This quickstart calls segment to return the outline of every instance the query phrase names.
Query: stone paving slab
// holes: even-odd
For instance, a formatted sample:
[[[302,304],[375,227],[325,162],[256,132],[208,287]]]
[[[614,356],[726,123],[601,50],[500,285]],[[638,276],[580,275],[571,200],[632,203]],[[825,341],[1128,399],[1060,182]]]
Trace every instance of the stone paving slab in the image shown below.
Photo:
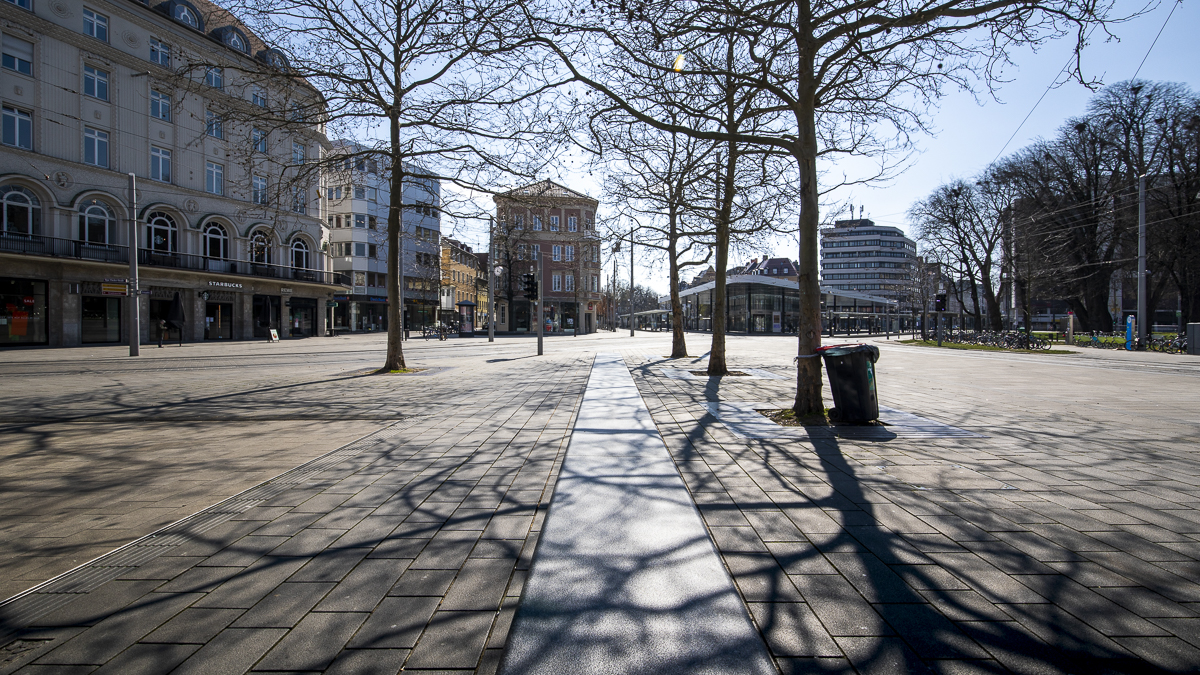
[[[700,517],[620,356],[602,353],[597,355],[541,536],[534,565],[525,584],[501,670],[504,675],[551,675],[560,673],[733,674],[765,675],[776,671],[712,545]]]
[[[711,405],[754,407],[760,401],[787,401],[792,386],[729,377],[696,382],[665,377],[659,369],[679,364],[644,352],[627,354],[635,380],[732,576],[782,672],[1195,672],[1200,664],[1200,646],[1191,630],[1169,620],[1200,621],[1200,604],[1194,599],[1198,468],[1192,449],[1200,440],[1194,417],[1163,413],[1199,404],[1186,366],[1178,373],[1136,371],[1127,364],[1073,362],[1057,371],[1047,359],[957,358],[926,350],[885,348],[879,364],[880,399],[901,402],[916,415],[977,433],[950,438],[853,439],[812,435],[750,439],[711,417]],[[730,368],[772,367],[770,340],[730,358]],[[1025,363],[1038,363],[1037,374],[1057,377],[1053,390],[1035,388]],[[1137,402],[1118,411],[1110,401]],[[1146,410],[1152,420],[1133,418]]]
[[[490,673],[495,671],[584,386],[590,360],[575,353],[546,360],[534,375],[508,364],[490,365],[476,355],[477,369],[498,386],[485,396],[463,388],[450,371],[420,379],[387,376],[368,379],[355,395],[408,398],[411,410],[438,413],[415,415],[119,549],[0,606],[0,626],[17,631],[0,656],[0,672],[249,672],[253,671],[382,672],[412,671]]]

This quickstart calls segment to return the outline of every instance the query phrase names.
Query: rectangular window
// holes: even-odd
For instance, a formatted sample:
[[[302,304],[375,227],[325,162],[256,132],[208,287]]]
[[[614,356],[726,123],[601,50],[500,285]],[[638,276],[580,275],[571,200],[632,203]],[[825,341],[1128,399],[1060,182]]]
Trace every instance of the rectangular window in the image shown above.
[[[550,231],[555,232],[559,231],[559,227],[560,223],[558,216],[550,216],[550,220],[549,227]]]
[[[578,228],[578,221],[577,217],[573,216],[569,216],[567,220],[568,230],[570,232],[576,232]]]
[[[303,188],[297,188],[294,194],[292,208],[293,212],[301,214],[306,214],[307,208],[307,190]]]
[[[255,87],[252,92],[252,104],[259,107],[266,108],[267,106],[267,96],[265,90],[259,87]]]
[[[561,261],[562,251],[562,247],[559,245],[554,245],[552,248],[552,260],[556,262]]]
[[[154,118],[169,122],[171,121],[171,97],[167,94],[152,89],[150,96],[150,116]]]
[[[368,216],[368,228],[372,230],[377,230],[377,216]]]
[[[575,247],[572,245],[566,245],[565,248],[565,260],[569,262],[570,261],[574,261],[575,257]]]
[[[268,133],[264,130],[256,128],[252,130],[252,145],[254,150],[258,152],[265,153],[267,152],[267,145]]]
[[[23,9],[31,10],[31,0],[6,0],[6,1]]]
[[[359,228],[366,228],[366,216],[363,214],[354,214],[354,227]]]
[[[167,68],[171,67],[170,45],[155,39],[150,39],[149,43],[150,49],[150,61]]]
[[[515,229],[520,230],[524,230],[524,222],[523,215],[515,215],[514,218]]]
[[[264,176],[252,176],[252,202],[261,205],[268,205],[267,186],[267,180]]]
[[[565,283],[564,290],[568,292],[574,292],[574,278],[573,274],[566,274],[564,279]]]
[[[552,277],[552,291],[558,292],[562,290],[562,276],[558,274],[554,274]]]
[[[363,186],[354,186],[354,199],[366,199],[366,188]]]
[[[378,253],[376,244],[368,244],[368,257],[374,259],[378,257],[377,253]]]
[[[298,165],[304,163],[306,155],[305,147],[303,144],[296,142],[292,142],[293,158],[293,163]]]
[[[542,222],[540,216],[533,216],[533,225],[532,229],[535,231],[542,231]]]
[[[32,118],[29,112],[3,105],[3,144],[32,151]]]
[[[540,244],[534,244],[530,246],[531,260],[535,261],[539,260]]]
[[[373,187],[367,187],[367,199],[371,201],[377,201],[377,188]]]
[[[107,168],[109,165],[108,150],[109,142],[109,133],[99,130],[85,127],[84,150],[84,162],[96,166]]]
[[[152,147],[150,157],[150,177],[154,180],[169,183],[171,182],[171,151],[156,147]]]
[[[210,67],[206,69],[205,82],[208,86],[218,89],[223,89],[223,69],[219,67]]]
[[[206,110],[206,132],[208,136],[224,140],[223,121],[218,114],[211,110]]]
[[[524,260],[526,257],[526,244],[518,244],[517,253],[518,260]]]
[[[354,245],[354,255],[357,257],[367,257],[367,243],[359,243],[355,242]]]
[[[32,76],[33,44],[27,41],[3,34],[3,51],[2,64],[4,68],[27,75]]]
[[[108,88],[109,82],[109,72],[89,66],[85,66],[84,71],[84,94],[105,101],[109,100]]]
[[[212,194],[220,195],[224,195],[224,169],[223,165],[212,162],[206,162],[206,191]]]
[[[83,10],[84,32],[87,35],[106,42],[108,41],[108,17],[85,7]]]
[[[598,279],[594,274],[591,278],[591,292],[598,292]]]

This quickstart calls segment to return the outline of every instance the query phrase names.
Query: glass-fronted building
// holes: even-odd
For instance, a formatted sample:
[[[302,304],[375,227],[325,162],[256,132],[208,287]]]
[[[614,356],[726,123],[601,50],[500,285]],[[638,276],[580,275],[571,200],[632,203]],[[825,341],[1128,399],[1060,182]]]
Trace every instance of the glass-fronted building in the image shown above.
[[[726,281],[727,313],[726,328],[727,332],[758,334],[796,334],[799,327],[799,290],[797,281],[758,275],[729,275]],[[870,333],[897,332],[907,326],[911,319],[898,316],[896,301],[855,292],[835,291],[822,287],[822,331],[827,334],[832,330],[838,333]],[[707,282],[681,292],[685,330],[712,331],[712,304],[715,282]]]

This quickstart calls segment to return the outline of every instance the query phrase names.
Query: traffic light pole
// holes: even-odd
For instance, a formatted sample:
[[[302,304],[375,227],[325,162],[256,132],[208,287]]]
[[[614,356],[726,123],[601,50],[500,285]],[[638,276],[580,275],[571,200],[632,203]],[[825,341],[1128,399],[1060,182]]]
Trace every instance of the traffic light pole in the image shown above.
[[[536,273],[537,299],[536,297],[537,338],[538,356],[543,355],[543,335],[544,329],[543,306],[541,290],[542,290],[542,274],[543,264],[542,260],[543,256],[538,242],[538,257]]]

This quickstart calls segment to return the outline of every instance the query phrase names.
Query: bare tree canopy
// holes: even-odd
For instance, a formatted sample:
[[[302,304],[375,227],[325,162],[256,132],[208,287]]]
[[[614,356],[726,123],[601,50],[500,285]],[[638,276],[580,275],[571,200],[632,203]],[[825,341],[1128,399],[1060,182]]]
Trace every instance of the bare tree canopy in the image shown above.
[[[800,324],[796,413],[810,414],[822,411],[820,366],[813,352],[820,343],[820,297],[817,250],[819,215],[818,158],[848,154],[879,156],[906,149],[914,132],[924,129],[927,107],[949,87],[991,83],[1013,49],[1071,35],[1080,51],[1091,29],[1110,22],[1111,3],[1088,0],[956,0],[914,4],[897,0],[858,2],[763,2],[750,6],[721,0],[690,2],[606,2],[590,7],[550,0],[528,8],[530,33],[539,36],[573,78],[584,83],[638,121],[663,130],[709,140],[782,150],[796,161],[800,190],[799,245]],[[664,101],[649,95],[663,81],[686,95]],[[739,125],[723,124],[731,105],[739,113]],[[680,110],[674,117],[660,114],[664,103]],[[729,92],[723,97],[700,95],[714,90]]]

